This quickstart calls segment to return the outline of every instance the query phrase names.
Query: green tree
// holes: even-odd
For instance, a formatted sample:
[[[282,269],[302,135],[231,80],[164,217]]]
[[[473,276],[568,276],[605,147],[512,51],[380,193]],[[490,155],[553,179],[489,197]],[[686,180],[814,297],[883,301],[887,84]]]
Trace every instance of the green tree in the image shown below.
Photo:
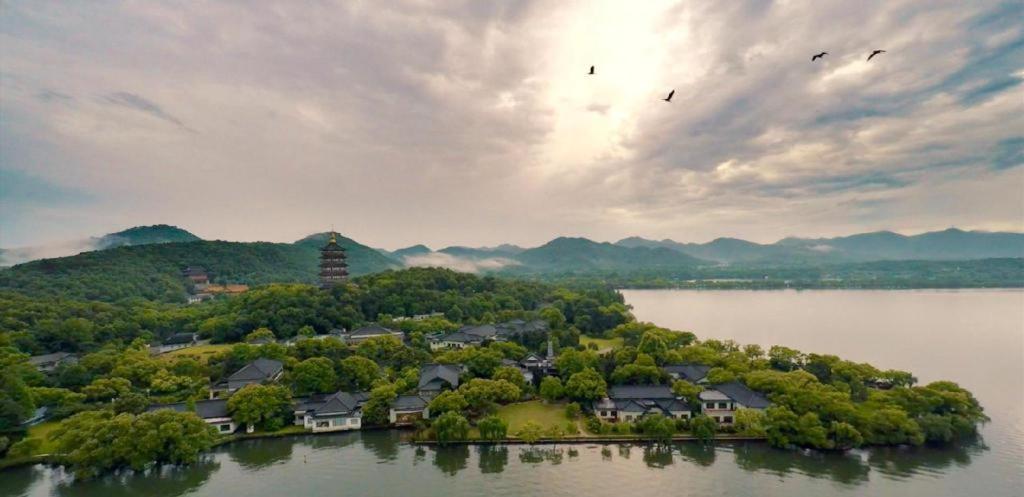
[[[335,391],[338,386],[338,378],[331,360],[324,357],[316,357],[307,359],[297,364],[292,371],[291,375],[295,390],[301,395],[312,393],[326,393]]]
[[[370,388],[373,383],[381,374],[380,367],[372,360],[362,356],[352,356],[345,359],[340,362],[341,376],[344,386],[348,388],[363,391]]]
[[[564,396],[564,388],[560,379],[554,376],[544,376],[540,382],[539,393],[541,397],[548,401],[556,401]]]
[[[676,396],[684,398],[692,405],[699,405],[698,398],[699,394],[703,389],[699,386],[695,385],[686,380],[679,379],[673,382],[672,385],[672,391]]]
[[[513,384],[522,390],[526,389],[526,382],[522,373],[518,368],[510,366],[503,366],[496,369],[492,377],[493,380],[505,380]]]
[[[575,400],[586,401],[598,400],[606,395],[607,385],[603,377],[597,371],[592,368],[587,368],[580,372],[573,374],[565,385],[565,392],[567,396]]]
[[[592,351],[580,351],[573,349],[563,349],[555,360],[555,365],[563,378],[568,378],[575,374],[590,368],[596,368],[598,364],[598,357],[596,353]]]
[[[469,406],[466,398],[460,393],[456,391],[443,391],[431,400],[429,406],[429,412],[434,416],[447,412],[456,412],[460,413]]]
[[[272,342],[276,340],[275,334],[269,328],[259,328],[246,335],[245,340],[247,343],[268,342]]]
[[[733,427],[738,434],[750,437],[767,437],[766,420],[766,416],[763,411],[751,409],[738,409],[735,413]]]
[[[572,402],[566,405],[565,412],[566,417],[570,419],[575,419],[579,417],[582,413],[582,409],[579,403]]]
[[[374,425],[383,425],[388,423],[391,403],[396,399],[398,395],[397,390],[394,385],[388,384],[382,384],[371,390],[369,397],[363,407],[363,416],[362,420],[365,424]]]
[[[440,444],[445,445],[453,441],[464,440],[468,437],[470,427],[468,421],[459,413],[450,411],[438,416],[434,421],[432,426],[437,440]]]
[[[543,426],[532,420],[528,420],[516,433],[516,437],[529,444],[534,444],[542,438],[543,434]]]
[[[830,424],[829,433],[830,444],[834,449],[841,450],[846,450],[858,447],[863,444],[863,437],[859,431],[852,425],[846,422],[834,421]]]
[[[459,386],[458,390],[465,398],[468,403],[468,407],[474,412],[479,413],[491,411],[497,403],[509,403],[518,400],[522,394],[521,390],[513,384],[505,380],[491,380],[475,378]]]
[[[670,443],[675,431],[675,422],[671,419],[659,414],[645,416],[637,423],[639,431],[645,436],[659,443],[664,444]]]
[[[84,393],[89,400],[98,401],[107,401],[125,395],[131,391],[132,384],[129,380],[122,378],[98,378],[82,389],[82,393]]]
[[[244,387],[230,397],[227,404],[228,410],[235,421],[243,425],[252,426],[264,431],[276,431],[286,426],[293,414],[291,396],[289,390],[281,386],[275,385],[266,385],[252,384]]]
[[[508,423],[501,418],[493,415],[481,419],[478,424],[478,428],[482,439],[494,441],[505,439],[507,435],[508,427]]]
[[[698,439],[706,443],[714,440],[718,425],[715,420],[705,415],[697,415],[690,420],[689,427],[691,434]]]

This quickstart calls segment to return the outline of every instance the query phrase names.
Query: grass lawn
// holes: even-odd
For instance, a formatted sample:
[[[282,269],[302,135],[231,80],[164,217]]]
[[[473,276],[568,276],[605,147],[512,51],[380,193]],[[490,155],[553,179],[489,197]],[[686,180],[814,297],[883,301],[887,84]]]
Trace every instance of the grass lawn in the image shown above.
[[[227,350],[231,348],[233,344],[208,344],[176,350],[157,356],[158,360],[171,361],[179,357],[190,357],[198,361],[203,364],[206,364],[211,356]]]
[[[54,453],[56,450],[56,443],[48,438],[49,434],[57,428],[61,424],[57,421],[51,421],[35,425],[28,428],[26,439],[39,439],[41,443],[38,448],[29,456]]]
[[[501,406],[495,414],[509,423],[508,434],[513,435],[518,432],[527,421],[535,421],[546,429],[554,425],[564,430],[569,419],[565,414],[565,403],[546,404],[539,400],[523,402]]]
[[[614,348],[618,348],[623,346],[623,339],[620,337],[610,338],[597,338],[585,336],[580,336],[580,344],[585,347],[589,345],[587,344],[594,343],[600,351],[605,351]]]

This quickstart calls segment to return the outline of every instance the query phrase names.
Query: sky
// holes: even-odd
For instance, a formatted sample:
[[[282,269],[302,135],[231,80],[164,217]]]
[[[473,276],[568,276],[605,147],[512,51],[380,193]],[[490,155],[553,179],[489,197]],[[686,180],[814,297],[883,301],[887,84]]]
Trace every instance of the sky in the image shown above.
[[[4,2],[0,9],[0,247],[38,246],[99,235],[137,225],[174,224],[207,239],[289,241],[332,228],[367,245],[391,249],[421,243],[431,246],[537,245],[560,235],[613,241],[631,235],[698,243],[726,235],[767,243],[788,236],[832,236],[884,229],[912,233],[953,227],[1024,232],[1024,3],[1017,1],[594,1],[287,1],[84,2]],[[867,62],[872,49],[887,51]]]

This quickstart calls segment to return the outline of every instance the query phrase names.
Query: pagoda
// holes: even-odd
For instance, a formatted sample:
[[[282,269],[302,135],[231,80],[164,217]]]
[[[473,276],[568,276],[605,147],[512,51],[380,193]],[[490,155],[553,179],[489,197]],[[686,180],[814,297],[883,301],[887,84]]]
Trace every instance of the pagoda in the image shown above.
[[[321,288],[330,288],[337,285],[344,284],[347,280],[348,274],[345,249],[337,243],[337,233],[332,231],[327,245],[321,248],[320,267],[319,275]]]

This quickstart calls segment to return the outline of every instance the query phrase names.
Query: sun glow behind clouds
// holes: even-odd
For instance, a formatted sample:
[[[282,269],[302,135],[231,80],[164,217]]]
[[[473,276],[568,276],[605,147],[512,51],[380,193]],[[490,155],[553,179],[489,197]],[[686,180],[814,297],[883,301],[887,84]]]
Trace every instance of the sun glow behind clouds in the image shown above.
[[[549,27],[554,42],[548,55],[548,99],[554,114],[552,128],[548,134],[540,167],[545,176],[584,170],[597,165],[603,160],[626,157],[627,151],[623,144],[635,130],[638,117],[646,108],[656,106],[674,84],[667,73],[669,61],[666,47],[678,44],[675,38],[685,35],[685,29],[667,36],[657,28],[670,2],[645,3],[645,10],[626,3],[590,3],[562,11],[553,17]],[[596,66],[596,74],[592,76],[585,74],[591,65]]]

